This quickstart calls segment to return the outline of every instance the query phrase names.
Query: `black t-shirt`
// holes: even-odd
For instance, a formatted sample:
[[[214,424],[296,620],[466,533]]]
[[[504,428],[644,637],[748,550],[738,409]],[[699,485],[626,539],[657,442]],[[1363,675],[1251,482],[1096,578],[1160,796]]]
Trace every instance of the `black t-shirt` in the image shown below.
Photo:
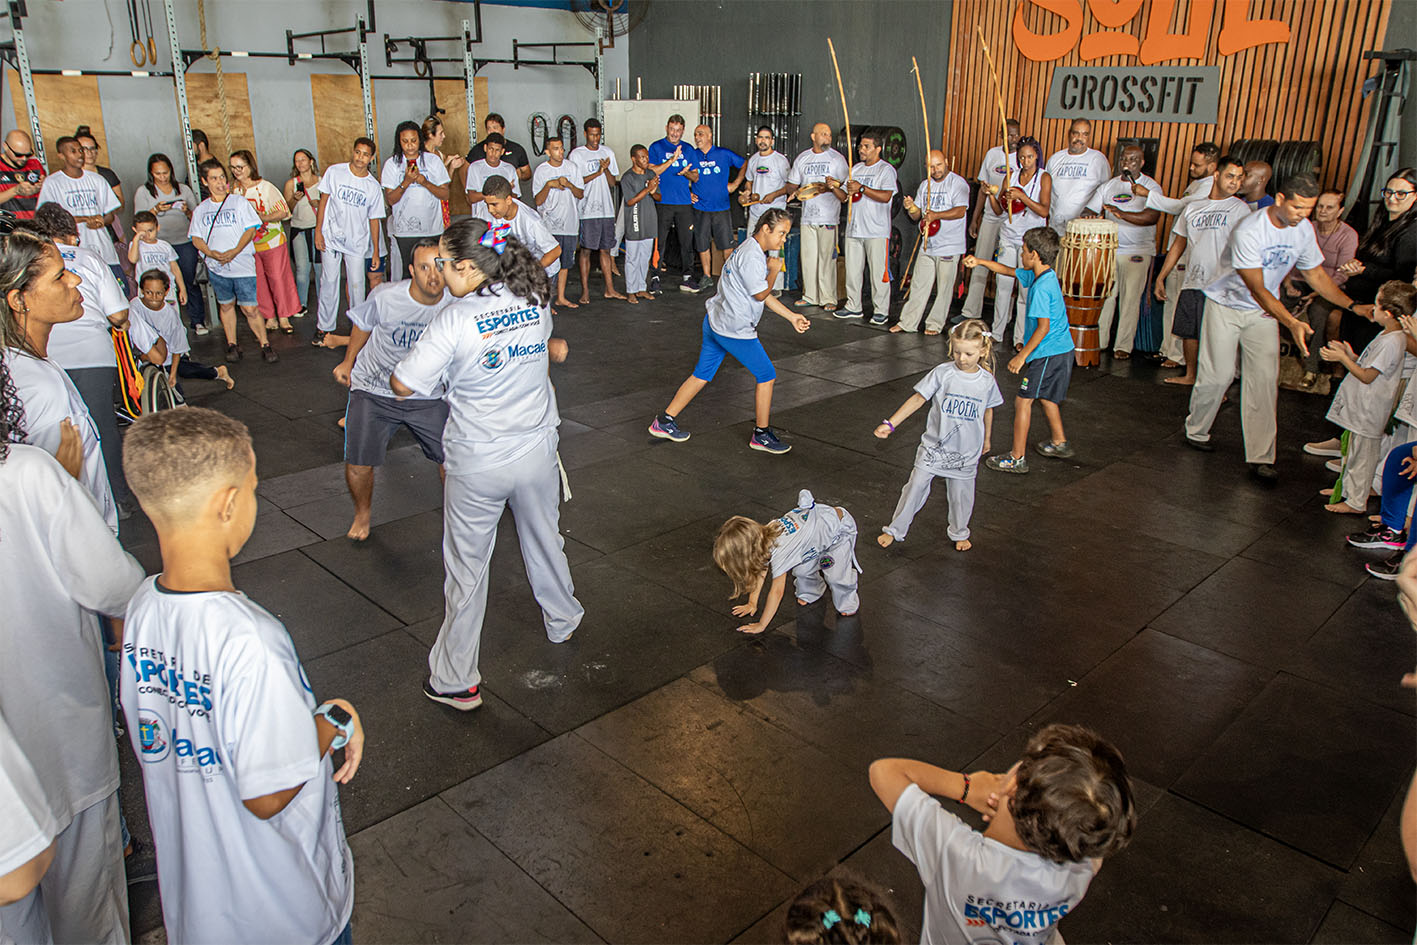
[[[508,139],[505,144],[504,157],[515,168],[519,170],[529,166],[529,159],[526,150],[519,144]],[[485,158],[485,138],[484,141],[478,142],[467,155],[468,163]]]
[[[46,177],[42,166],[36,158],[30,157],[21,168],[15,168],[0,157],[0,189],[7,189],[21,182],[39,184]],[[0,205],[0,209],[13,214],[16,219],[30,219],[34,217],[38,201],[38,193],[30,196],[15,196]]]

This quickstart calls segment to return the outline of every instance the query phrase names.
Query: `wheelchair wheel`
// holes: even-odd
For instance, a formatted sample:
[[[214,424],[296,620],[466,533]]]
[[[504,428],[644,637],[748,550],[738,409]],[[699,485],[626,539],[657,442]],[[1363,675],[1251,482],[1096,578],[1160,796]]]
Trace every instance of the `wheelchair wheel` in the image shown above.
[[[145,414],[162,410],[172,409],[183,404],[181,396],[170,383],[167,371],[156,365],[144,364],[141,369],[144,382],[144,386],[141,396],[141,412]]]

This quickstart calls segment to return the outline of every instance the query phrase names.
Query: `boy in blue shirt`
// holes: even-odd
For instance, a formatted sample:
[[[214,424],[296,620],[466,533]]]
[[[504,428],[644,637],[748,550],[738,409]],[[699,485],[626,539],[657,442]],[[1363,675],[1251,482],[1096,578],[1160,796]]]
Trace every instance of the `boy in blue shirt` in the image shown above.
[[[1074,455],[1063,430],[1060,407],[1067,393],[1074,356],[1074,348],[1059,280],[1051,267],[1059,251],[1059,236],[1051,228],[1044,226],[1025,231],[1018,270],[998,263],[967,255],[961,262],[968,270],[980,264],[998,275],[1013,276],[1027,294],[1025,332],[1028,340],[1006,367],[1013,374],[1023,373],[1016,400],[1012,449],[1009,455],[988,457],[989,468],[1008,473],[1023,474],[1028,472],[1026,450],[1033,400],[1040,400],[1052,437],[1038,444],[1037,449],[1044,456],[1067,458]]]

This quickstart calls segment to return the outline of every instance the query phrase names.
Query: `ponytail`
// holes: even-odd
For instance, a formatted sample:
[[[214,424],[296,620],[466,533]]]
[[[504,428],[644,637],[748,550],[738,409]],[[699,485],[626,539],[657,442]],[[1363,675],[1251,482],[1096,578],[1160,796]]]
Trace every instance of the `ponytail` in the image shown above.
[[[755,235],[764,229],[772,229],[782,222],[791,220],[791,215],[786,209],[774,207],[764,211],[759,217],[755,229],[751,235]]]
[[[486,282],[476,290],[480,294],[491,294],[492,287],[499,283],[515,296],[529,300],[539,306],[548,306],[552,298],[549,280],[538,259],[515,236],[506,235],[499,254],[494,247],[483,245],[482,240],[489,228],[487,222],[477,219],[468,219],[453,224],[443,233],[442,240],[454,260],[468,259],[488,278]]]

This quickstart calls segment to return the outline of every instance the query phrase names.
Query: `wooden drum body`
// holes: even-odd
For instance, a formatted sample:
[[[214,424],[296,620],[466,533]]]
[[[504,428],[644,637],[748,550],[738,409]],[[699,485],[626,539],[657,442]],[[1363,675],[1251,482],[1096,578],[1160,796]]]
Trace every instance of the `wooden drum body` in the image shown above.
[[[1055,268],[1060,282],[1075,348],[1075,362],[1081,368],[1100,364],[1099,323],[1101,310],[1105,300],[1115,289],[1118,228],[1115,222],[1099,219],[1074,219],[1067,224]]]

